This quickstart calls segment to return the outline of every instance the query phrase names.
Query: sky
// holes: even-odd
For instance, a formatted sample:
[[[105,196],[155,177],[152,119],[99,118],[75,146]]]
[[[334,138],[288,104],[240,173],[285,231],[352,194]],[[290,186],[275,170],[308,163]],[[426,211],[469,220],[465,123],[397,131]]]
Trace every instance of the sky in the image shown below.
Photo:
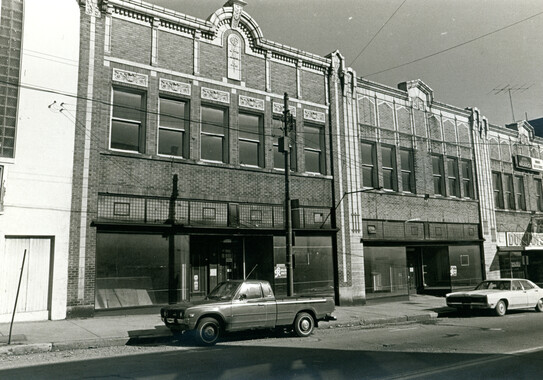
[[[477,106],[492,124],[504,125],[516,120],[543,118],[543,0],[245,0],[247,4],[244,9],[259,25],[265,39],[323,56],[337,50],[344,56],[348,66],[355,70],[357,76],[393,87],[404,81],[420,79],[433,90],[436,101],[462,108]],[[205,20],[224,4],[227,0],[145,0],[152,3]]]

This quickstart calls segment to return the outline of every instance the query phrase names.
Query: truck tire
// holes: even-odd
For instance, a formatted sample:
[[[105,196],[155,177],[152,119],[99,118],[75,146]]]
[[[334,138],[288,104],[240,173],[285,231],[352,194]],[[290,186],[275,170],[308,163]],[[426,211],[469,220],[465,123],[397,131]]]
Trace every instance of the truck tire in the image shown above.
[[[219,322],[215,318],[207,317],[200,320],[197,326],[196,331],[196,338],[198,343],[202,345],[209,346],[216,344],[220,337],[221,331],[221,326]]]
[[[302,337],[308,337],[312,333],[315,326],[315,322],[313,318],[309,313],[305,312],[301,312],[297,314],[294,323],[294,330],[297,336]]]

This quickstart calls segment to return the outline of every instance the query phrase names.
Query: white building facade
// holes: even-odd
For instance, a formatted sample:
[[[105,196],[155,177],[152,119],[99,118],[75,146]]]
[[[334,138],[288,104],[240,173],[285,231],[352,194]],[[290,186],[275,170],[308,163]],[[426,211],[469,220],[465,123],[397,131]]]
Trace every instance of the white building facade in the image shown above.
[[[46,2],[39,0],[1,0],[0,27],[3,33],[0,42],[0,154],[1,205],[0,210],[0,323],[11,321],[19,280],[21,281],[16,311],[15,321],[54,319],[64,319],[66,315],[66,302],[68,269],[69,233],[73,161],[74,132],[77,127],[74,116],[79,64],[79,5],[73,0]]]

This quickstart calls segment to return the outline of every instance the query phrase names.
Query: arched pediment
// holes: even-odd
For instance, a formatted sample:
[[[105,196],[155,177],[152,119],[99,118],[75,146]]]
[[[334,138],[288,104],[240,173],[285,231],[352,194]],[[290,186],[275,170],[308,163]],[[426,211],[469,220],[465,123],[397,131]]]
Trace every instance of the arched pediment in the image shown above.
[[[237,30],[245,40],[245,45],[252,48],[260,46],[263,36],[261,29],[253,18],[242,9],[247,4],[243,1],[239,0],[229,0],[223,7],[219,9],[208,18],[207,21],[212,24],[215,34],[214,39],[222,43],[223,36],[226,30],[232,29]]]

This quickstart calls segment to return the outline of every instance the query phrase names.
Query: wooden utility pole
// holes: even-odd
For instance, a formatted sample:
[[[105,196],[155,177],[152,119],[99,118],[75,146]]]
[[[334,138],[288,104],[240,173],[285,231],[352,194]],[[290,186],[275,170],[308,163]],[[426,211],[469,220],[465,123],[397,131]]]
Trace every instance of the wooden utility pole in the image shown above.
[[[292,214],[290,194],[290,145],[289,132],[293,125],[293,118],[289,111],[288,102],[289,98],[287,92],[284,95],[284,109],[283,113],[284,133],[283,140],[280,146],[284,154],[285,187],[285,218],[286,242],[286,259],[287,281],[287,296],[291,296],[294,294],[293,275],[292,235]]]

